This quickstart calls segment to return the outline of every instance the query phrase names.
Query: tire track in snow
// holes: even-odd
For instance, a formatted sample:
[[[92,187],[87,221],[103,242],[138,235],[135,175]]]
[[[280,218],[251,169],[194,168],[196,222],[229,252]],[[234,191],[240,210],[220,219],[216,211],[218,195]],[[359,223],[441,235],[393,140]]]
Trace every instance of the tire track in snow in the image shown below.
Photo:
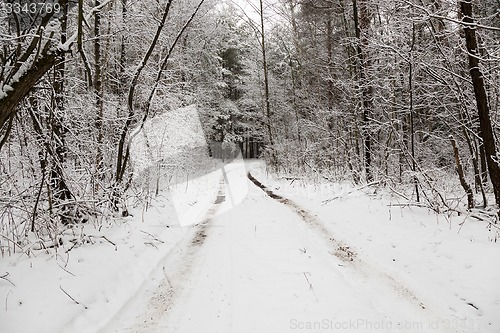
[[[212,206],[208,211],[204,220],[198,225],[199,227],[191,243],[191,247],[201,246],[203,245],[207,236],[207,229],[209,226],[213,217],[215,216],[220,206],[225,200],[225,195],[224,190],[225,184],[224,180],[220,180],[219,189],[215,200]]]
[[[185,282],[189,280],[188,277],[191,274],[196,261],[197,255],[200,249],[204,244],[208,236],[208,230],[211,225],[212,219],[216,214],[220,206],[225,200],[225,195],[224,190],[225,184],[223,179],[220,180],[217,196],[212,206],[208,211],[203,221],[197,225],[197,229],[186,250],[186,254],[178,258],[178,262],[175,266],[174,272],[170,272],[166,267],[167,263],[163,267],[163,271],[165,276],[151,301],[148,305],[148,310],[152,308],[153,312],[147,311],[143,316],[145,319],[144,323],[149,322],[149,327],[158,325],[158,318],[165,317],[168,311],[174,307],[179,298],[186,296],[189,292],[185,287]],[[141,331],[146,327],[139,321]]]
[[[212,221],[220,206],[225,200],[225,182],[221,178],[219,185],[217,196],[212,205],[205,215],[204,219],[198,224],[194,226],[194,230],[190,232],[184,238],[173,250],[168,253],[162,261],[161,272],[157,272],[156,278],[161,279],[161,282],[153,288],[145,288],[142,293],[151,295],[146,299],[145,310],[134,319],[131,326],[126,324],[122,327],[111,329],[104,329],[103,332],[154,332],[158,331],[157,326],[160,318],[166,317],[181,299],[189,296],[190,291],[187,289],[186,284],[192,274],[193,269],[196,265],[196,259],[208,236]],[[121,313],[114,318],[119,320],[120,316],[127,315],[127,313]]]
[[[367,264],[359,258],[354,248],[344,242],[337,240],[330,230],[325,227],[324,223],[311,213],[293,201],[275,193],[248,172],[247,176],[249,180],[267,194],[271,198],[285,205],[295,212],[307,226],[327,242],[331,244],[332,249],[329,253],[344,262],[341,266],[347,267],[353,269],[346,272],[347,277],[360,288],[370,287],[370,283],[365,283],[368,281],[381,281],[391,289],[393,293],[408,301],[411,306],[430,321],[435,319],[437,316],[429,312],[426,305],[406,286],[388,273],[380,270],[372,265]],[[380,307],[384,308],[378,299],[377,295],[373,295],[372,302]],[[367,295],[371,294],[371,290],[367,290]]]
[[[309,212],[291,200],[276,194],[255,178],[248,172],[247,176],[254,184],[266,193],[269,197],[289,207],[305,222],[323,235],[327,235],[326,240],[332,244],[332,250],[330,253],[345,262],[352,262],[356,260],[357,256],[356,252],[351,249],[351,247],[342,242],[337,240],[332,236],[330,231],[326,228],[322,222]]]

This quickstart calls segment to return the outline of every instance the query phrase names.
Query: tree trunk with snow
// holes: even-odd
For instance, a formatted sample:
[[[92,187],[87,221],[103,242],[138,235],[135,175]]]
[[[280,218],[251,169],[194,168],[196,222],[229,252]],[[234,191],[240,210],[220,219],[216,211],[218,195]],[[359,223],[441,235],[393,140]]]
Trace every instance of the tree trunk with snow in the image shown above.
[[[463,0],[459,1],[461,12],[463,16],[465,41],[468,54],[469,70],[472,81],[480,125],[480,136],[483,142],[487,165],[496,200],[497,208],[500,208],[500,168],[497,162],[497,152],[495,139],[494,137],[492,123],[490,117],[490,111],[483,77],[480,66],[480,58],[476,33],[476,23],[473,17],[472,0]]]
[[[274,158],[273,147],[274,141],[271,122],[272,117],[272,113],[270,99],[269,75],[269,71],[267,59],[266,48],[266,35],[265,28],[264,15],[263,0],[259,0],[260,10],[260,19],[261,29],[260,34],[261,40],[261,44],[262,62],[264,78],[264,104],[265,108],[266,124],[268,135],[268,139],[269,147],[271,155],[271,164],[274,164]]]
[[[368,50],[368,30],[370,26],[370,9],[366,0],[360,0],[358,5],[358,0],[352,0],[355,30],[357,42],[356,50],[358,59],[358,82],[360,86],[362,99],[362,130],[364,150],[364,165],[366,176],[366,181],[370,183],[373,179],[372,166],[372,142],[370,132],[370,118],[372,114],[373,104],[373,88],[368,79],[367,71],[370,65]]]

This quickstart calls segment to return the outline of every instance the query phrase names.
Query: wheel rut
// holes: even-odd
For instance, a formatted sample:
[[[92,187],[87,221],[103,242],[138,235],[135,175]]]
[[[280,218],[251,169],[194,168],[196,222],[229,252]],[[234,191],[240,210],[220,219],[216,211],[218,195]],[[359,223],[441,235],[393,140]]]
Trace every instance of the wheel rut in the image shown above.
[[[427,307],[424,304],[409,288],[388,273],[372,267],[360,259],[355,248],[339,240],[326,228],[324,223],[314,215],[290,199],[284,197],[276,193],[258,180],[248,171],[247,176],[249,180],[267,194],[271,198],[285,205],[295,212],[307,226],[323,238],[327,242],[331,244],[330,254],[341,260],[344,263],[338,265],[348,267],[356,271],[349,274],[351,277],[360,276],[365,279],[381,279],[387,284],[394,293],[409,301],[409,303],[421,310],[426,310]]]
[[[285,205],[291,209],[310,227],[321,234],[322,234],[326,241],[331,244],[331,249],[330,253],[345,262],[351,262],[355,261],[357,257],[357,253],[349,246],[340,241],[336,240],[335,238],[319,219],[311,213],[301,207],[296,203],[273,192],[273,191],[263,184],[249,173],[247,173],[248,179],[263,191],[271,198]]]
[[[221,179],[217,195],[210,208],[206,213],[204,219],[199,224],[192,226],[193,230],[188,233],[184,238],[164,259],[159,272],[156,273],[160,281],[154,288],[146,289],[145,292],[151,295],[144,306],[146,310],[135,318],[132,326],[120,328],[119,331],[130,332],[157,331],[158,318],[167,317],[175,305],[190,293],[188,282],[193,273],[197,263],[197,258],[199,253],[209,236],[213,218],[217,213],[220,206],[225,200],[225,184],[223,179]],[[103,331],[108,332],[105,328]]]

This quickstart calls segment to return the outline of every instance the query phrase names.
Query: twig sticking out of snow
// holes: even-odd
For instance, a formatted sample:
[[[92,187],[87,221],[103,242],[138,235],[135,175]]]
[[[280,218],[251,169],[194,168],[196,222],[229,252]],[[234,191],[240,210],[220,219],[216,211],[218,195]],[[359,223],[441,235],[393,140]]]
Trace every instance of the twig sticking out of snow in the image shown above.
[[[467,302],[467,306],[468,305],[472,307],[477,310],[479,310],[479,308],[474,304],[470,302]]]
[[[68,293],[61,287],[63,286],[60,286],[60,290],[65,294],[73,301],[78,305],[82,305],[85,309],[88,309],[88,307],[83,304],[82,304],[76,300]]]
[[[11,284],[15,287],[15,284],[7,278],[10,275],[8,274],[10,273],[6,272],[7,273],[1,276],[0,277],[0,278],[5,280]]]
[[[153,242],[146,242],[143,244],[148,245],[155,248],[155,249],[159,249],[158,248]]]
[[[100,238],[104,239],[105,240],[111,244],[115,247],[115,251],[117,251],[117,245],[113,242],[109,240],[106,236],[101,236]]]
[[[73,274],[73,273],[69,271],[64,267],[59,264],[57,265],[63,270],[69,274],[73,276],[75,276],[75,274]]]
[[[9,291],[6,296],[5,303],[5,311],[8,311],[8,300],[9,296],[12,292],[12,290],[9,290]]]
[[[154,240],[160,243],[165,243],[165,242],[159,239],[152,234],[148,232],[141,230],[140,230],[141,232],[146,234],[152,238]]]
[[[374,181],[360,187],[358,187],[352,190],[342,194],[329,199],[325,200],[322,201],[322,205],[325,205],[335,200],[346,196],[362,189],[381,183],[381,181]]]
[[[313,288],[313,286],[310,282],[307,276],[306,272],[303,272],[303,274],[306,280],[309,285],[309,288],[310,290],[313,294],[316,300],[316,302],[320,302],[319,301],[315,292]]]

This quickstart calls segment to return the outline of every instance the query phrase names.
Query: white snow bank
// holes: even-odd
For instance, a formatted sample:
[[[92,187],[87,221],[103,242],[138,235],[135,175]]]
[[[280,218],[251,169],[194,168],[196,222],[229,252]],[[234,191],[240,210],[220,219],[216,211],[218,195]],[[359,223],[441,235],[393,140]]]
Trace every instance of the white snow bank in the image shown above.
[[[7,279],[0,279],[0,298],[2,302],[0,309],[0,331],[4,333],[27,332],[94,332],[104,326],[141,287],[170,251],[174,251],[178,243],[190,232],[190,228],[180,228],[172,200],[168,193],[163,192],[152,201],[150,208],[146,211],[140,206],[129,210],[132,216],[105,223],[99,230],[91,225],[82,225],[83,232],[88,236],[83,239],[93,240],[94,245],[87,244],[65,253],[69,246],[62,248],[36,252],[36,257],[28,258],[24,253],[0,259],[0,277],[8,273]],[[212,196],[207,192],[189,208],[200,216],[214,199],[218,188],[219,178],[214,176],[212,186]]]

